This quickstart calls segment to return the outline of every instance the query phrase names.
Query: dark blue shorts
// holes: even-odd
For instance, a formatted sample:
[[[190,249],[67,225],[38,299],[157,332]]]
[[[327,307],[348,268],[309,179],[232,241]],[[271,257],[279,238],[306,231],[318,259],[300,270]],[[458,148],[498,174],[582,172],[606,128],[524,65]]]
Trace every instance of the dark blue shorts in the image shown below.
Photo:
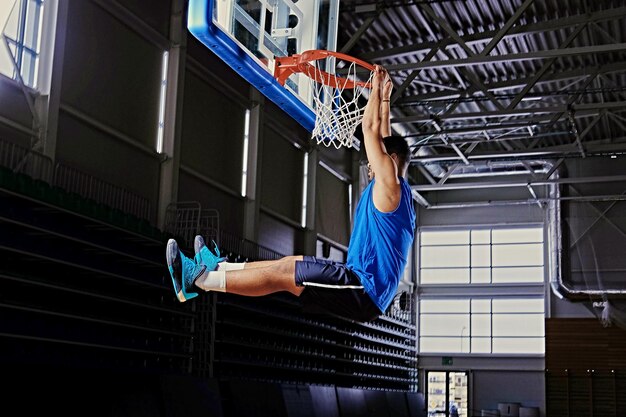
[[[343,263],[321,259],[310,256],[304,256],[302,261],[296,261],[295,270],[295,277],[296,285],[306,287],[300,297],[303,303],[304,311],[309,313],[337,315],[360,322],[372,321],[381,315],[381,312],[364,290],[358,276]]]

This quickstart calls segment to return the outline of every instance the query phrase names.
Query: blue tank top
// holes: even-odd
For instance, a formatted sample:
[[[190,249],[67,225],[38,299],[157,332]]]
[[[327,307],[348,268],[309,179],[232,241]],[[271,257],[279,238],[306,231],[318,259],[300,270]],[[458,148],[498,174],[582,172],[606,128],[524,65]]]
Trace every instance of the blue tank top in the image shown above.
[[[407,262],[410,247],[414,239],[415,215],[410,187],[404,178],[399,178],[402,192],[400,203],[393,212],[384,213],[376,209],[373,200],[373,187],[375,179],[364,189],[356,209],[353,229],[349,245],[346,265],[359,277],[366,292],[382,312],[386,310],[396,293],[398,285]]]

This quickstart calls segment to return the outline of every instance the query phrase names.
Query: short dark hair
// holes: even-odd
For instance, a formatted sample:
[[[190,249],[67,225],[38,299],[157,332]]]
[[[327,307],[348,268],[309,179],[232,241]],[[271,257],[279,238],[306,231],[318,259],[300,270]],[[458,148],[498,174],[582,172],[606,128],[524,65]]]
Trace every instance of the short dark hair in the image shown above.
[[[395,153],[398,157],[400,161],[400,169],[404,168],[406,164],[410,163],[411,159],[411,154],[409,146],[405,138],[400,136],[392,135],[383,138],[383,142],[386,150],[389,155]]]

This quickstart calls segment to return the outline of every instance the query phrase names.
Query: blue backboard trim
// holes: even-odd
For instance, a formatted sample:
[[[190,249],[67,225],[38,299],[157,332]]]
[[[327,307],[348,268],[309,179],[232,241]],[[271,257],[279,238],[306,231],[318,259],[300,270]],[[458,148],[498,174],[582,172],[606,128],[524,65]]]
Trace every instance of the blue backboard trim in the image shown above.
[[[283,86],[264,68],[238,43],[213,22],[212,14],[214,9],[214,0],[189,0],[187,29],[203,44],[220,58],[269,99],[302,125],[306,129],[311,133],[315,124],[315,113]]]

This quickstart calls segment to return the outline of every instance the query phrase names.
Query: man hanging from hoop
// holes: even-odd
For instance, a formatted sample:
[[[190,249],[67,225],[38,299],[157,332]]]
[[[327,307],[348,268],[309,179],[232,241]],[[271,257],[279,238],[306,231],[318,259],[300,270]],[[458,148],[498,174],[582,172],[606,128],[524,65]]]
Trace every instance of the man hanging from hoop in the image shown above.
[[[215,248],[217,256],[207,248],[201,236],[196,236],[194,244],[196,255],[192,260],[181,252],[176,241],[171,238],[167,245],[166,256],[176,295],[181,302],[197,296],[199,290],[224,292],[248,296],[261,296],[285,290],[300,297],[306,311],[327,313],[362,322],[374,320],[387,310],[394,297],[406,265],[414,235],[415,216],[410,187],[405,178],[411,155],[405,139],[391,134],[389,111],[392,84],[386,70],[376,65],[370,97],[364,111],[362,126],[370,182],[363,192],[356,209],[346,262],[342,263],[306,256],[288,256],[278,260],[243,263],[229,263],[219,256],[219,251]]]

